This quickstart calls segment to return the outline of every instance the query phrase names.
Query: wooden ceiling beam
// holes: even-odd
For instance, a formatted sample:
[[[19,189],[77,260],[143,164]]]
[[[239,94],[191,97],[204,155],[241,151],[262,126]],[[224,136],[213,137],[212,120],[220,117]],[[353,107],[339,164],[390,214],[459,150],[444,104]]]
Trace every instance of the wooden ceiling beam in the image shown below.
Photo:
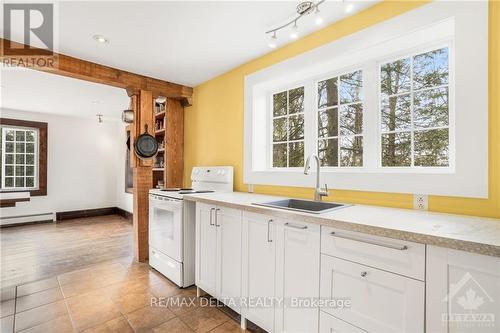
[[[53,66],[33,66],[29,61],[30,54],[36,53],[37,48],[31,48],[27,45],[0,38],[1,42],[1,51],[0,55],[4,63],[64,76],[126,89],[129,96],[138,94],[139,90],[151,91],[154,96],[162,96],[179,100],[185,106],[191,105],[193,90],[191,87],[181,85],[129,72],[58,53],[54,53],[50,56],[42,54],[47,50],[40,50],[40,58],[48,58],[53,59]],[[29,50],[29,54],[22,54],[10,55],[3,52],[7,47],[19,50]]]

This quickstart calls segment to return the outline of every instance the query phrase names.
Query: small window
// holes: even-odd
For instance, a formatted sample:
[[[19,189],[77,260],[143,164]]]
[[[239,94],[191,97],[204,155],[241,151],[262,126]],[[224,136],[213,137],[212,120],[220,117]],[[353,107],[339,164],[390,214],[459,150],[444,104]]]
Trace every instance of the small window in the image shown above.
[[[388,63],[382,64],[380,68],[381,102],[380,106],[381,118],[381,163],[383,167],[449,167],[449,52],[447,47],[401,59]]]
[[[335,167],[359,167],[363,166],[363,91],[362,70],[349,73],[321,81],[317,84],[318,136],[318,154],[322,166]]]
[[[272,166],[275,168],[300,167],[304,167],[304,86],[289,90],[277,93],[273,95],[272,100],[273,109],[272,120]]]
[[[1,147],[2,151],[1,182],[2,189],[9,190],[29,190],[38,188],[38,142],[39,140],[38,129],[1,126]]]

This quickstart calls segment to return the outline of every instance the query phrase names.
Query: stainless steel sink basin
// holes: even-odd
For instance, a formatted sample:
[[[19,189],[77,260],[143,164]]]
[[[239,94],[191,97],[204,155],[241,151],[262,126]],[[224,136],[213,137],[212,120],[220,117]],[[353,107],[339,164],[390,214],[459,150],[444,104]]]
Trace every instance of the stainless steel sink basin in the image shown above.
[[[314,201],[295,199],[285,199],[276,201],[261,203],[252,203],[255,205],[268,207],[288,210],[319,214],[342,208],[349,206],[351,205],[348,205],[330,202],[324,202]]]

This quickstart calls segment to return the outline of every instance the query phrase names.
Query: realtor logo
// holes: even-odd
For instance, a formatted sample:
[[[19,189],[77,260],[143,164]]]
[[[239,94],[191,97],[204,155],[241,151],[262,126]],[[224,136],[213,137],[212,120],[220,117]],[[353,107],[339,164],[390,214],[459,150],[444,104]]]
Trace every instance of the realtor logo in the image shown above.
[[[43,70],[53,70],[59,66],[56,41],[55,23],[57,3],[8,3],[3,5],[3,33],[1,53],[0,56],[2,64],[2,68],[6,69],[31,68]]]
[[[447,322],[449,326],[460,327],[495,327],[495,305],[494,300],[477,280],[468,272],[456,283],[450,285],[449,293],[442,301],[448,303],[448,313],[441,314],[443,322]]]
[[[47,3],[13,3],[9,4],[3,4],[3,25],[4,37],[3,56],[20,55],[26,56],[45,55],[52,55],[52,51],[54,47],[54,11],[53,4]],[[11,43],[12,39],[21,43]]]

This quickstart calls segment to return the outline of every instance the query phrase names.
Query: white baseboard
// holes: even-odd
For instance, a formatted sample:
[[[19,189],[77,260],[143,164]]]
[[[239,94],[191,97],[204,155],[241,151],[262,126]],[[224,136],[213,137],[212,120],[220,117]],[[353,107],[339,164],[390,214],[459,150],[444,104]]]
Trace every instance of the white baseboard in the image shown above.
[[[44,213],[40,214],[24,215],[14,216],[0,217],[0,225],[10,225],[22,223],[28,223],[42,221],[49,221],[47,220],[55,221],[55,214],[53,213]]]

